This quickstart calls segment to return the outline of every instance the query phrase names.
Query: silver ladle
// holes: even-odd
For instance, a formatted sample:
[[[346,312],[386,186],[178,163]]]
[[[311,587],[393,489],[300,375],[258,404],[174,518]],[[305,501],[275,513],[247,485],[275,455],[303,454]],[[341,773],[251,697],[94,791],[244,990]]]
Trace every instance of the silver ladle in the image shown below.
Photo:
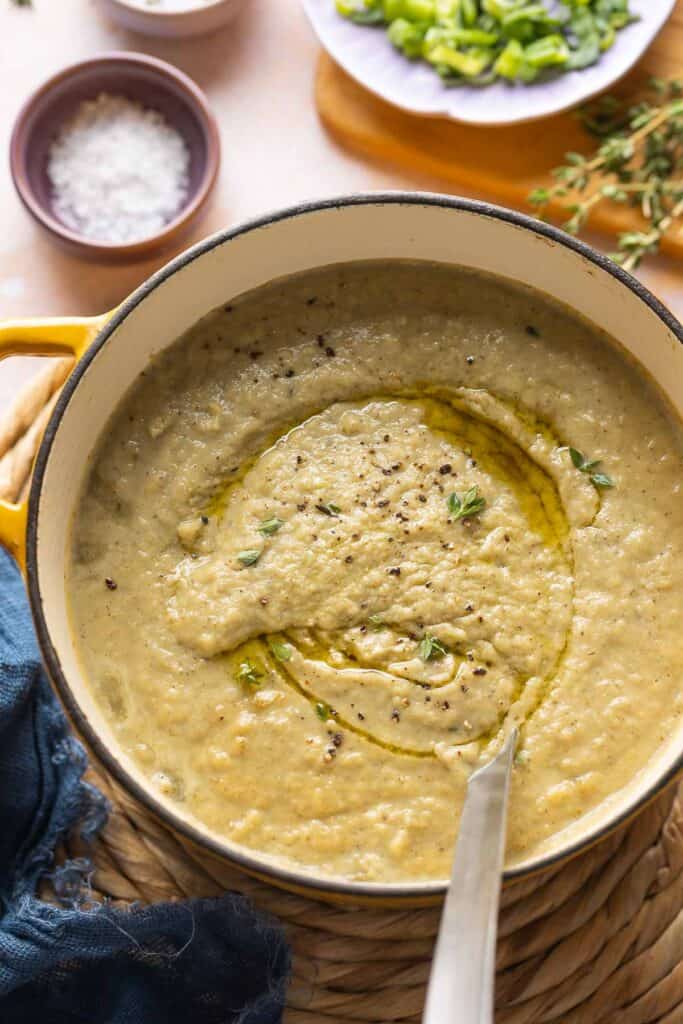
[[[496,938],[501,879],[504,860],[509,782],[518,736],[516,728],[509,735],[502,749],[493,760],[470,776],[460,825],[450,883],[444,905],[430,976],[422,1024],[493,1024]]]

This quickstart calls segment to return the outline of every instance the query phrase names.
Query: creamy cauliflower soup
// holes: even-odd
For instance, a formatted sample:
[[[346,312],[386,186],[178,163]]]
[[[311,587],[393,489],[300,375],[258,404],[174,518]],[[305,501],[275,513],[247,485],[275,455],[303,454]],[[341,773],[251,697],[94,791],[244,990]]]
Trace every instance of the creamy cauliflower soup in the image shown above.
[[[276,282],[212,312],[152,363],[120,406],[92,461],[74,528],[68,586],[74,634],[91,685],[121,744],[158,790],[220,835],[283,864],[355,880],[387,882],[447,878],[468,775],[494,755],[513,725],[521,730],[512,783],[507,860],[512,865],[571,837],[644,767],[680,723],[683,653],[677,585],[683,565],[682,439],[680,426],[641,372],[598,330],[544,297],[495,278],[435,265],[394,262],[343,265]]]

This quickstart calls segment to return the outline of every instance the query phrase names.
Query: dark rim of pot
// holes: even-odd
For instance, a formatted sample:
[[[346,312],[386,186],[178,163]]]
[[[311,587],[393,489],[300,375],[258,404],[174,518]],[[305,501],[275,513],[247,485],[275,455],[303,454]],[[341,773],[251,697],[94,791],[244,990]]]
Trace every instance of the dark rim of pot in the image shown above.
[[[185,251],[145,281],[117,310],[82,356],[64,386],[45,431],[35,463],[29,501],[26,562],[28,592],[37,635],[48,671],[72,722],[109,773],[151,813],[191,841],[251,873],[275,880],[287,887],[347,898],[414,901],[444,894],[447,882],[364,883],[318,876],[290,868],[213,837],[169,810],[144,786],[133,777],[94,730],[71,691],[47,627],[38,579],[37,538],[41,489],[51,449],[63,415],[85,371],[113,333],[147,296],[176,272],[216,248],[248,232],[306,214],[352,206],[399,205],[437,207],[463,211],[523,228],[574,252],[614,278],[652,310],[679,342],[683,343],[683,326],[646,287],[607,257],[559,229],[524,214],[481,201],[421,192],[371,192],[302,203],[258,217],[216,234]],[[525,866],[509,868],[504,875],[504,882],[530,876],[576,856],[631,819],[683,771],[683,749],[673,764],[652,785],[617,816],[564,847]]]

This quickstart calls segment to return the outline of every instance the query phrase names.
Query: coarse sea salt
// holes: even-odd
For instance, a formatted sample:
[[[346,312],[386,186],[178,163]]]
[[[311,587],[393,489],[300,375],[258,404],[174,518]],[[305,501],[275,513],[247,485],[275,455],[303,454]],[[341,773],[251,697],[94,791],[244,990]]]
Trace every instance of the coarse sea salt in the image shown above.
[[[52,209],[64,226],[89,239],[109,243],[128,243],[138,241],[157,233],[177,215],[188,196],[190,155],[184,139],[159,113],[125,97],[102,93],[96,99],[82,102],[75,114],[62,128],[50,147],[47,171],[52,188]]]

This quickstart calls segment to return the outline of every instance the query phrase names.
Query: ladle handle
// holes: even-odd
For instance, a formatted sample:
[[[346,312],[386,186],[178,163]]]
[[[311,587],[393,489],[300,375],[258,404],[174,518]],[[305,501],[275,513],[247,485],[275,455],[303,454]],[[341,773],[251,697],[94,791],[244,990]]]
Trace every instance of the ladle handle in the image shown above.
[[[504,863],[508,793],[512,763],[517,742],[517,730],[512,731],[499,755],[470,778],[460,826],[450,884],[443,909],[428,988],[423,1024],[493,1024],[496,939],[501,877]]]

